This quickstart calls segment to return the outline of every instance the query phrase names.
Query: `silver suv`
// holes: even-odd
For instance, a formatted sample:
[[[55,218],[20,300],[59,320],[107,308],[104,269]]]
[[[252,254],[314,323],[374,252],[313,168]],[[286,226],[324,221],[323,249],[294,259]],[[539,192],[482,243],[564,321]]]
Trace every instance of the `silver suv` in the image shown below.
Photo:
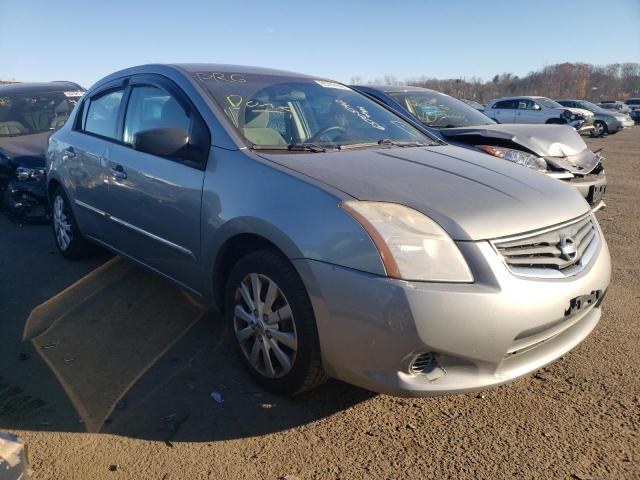
[[[532,96],[521,96],[517,97],[505,97],[493,100],[487,103],[484,113],[498,123],[552,124],[565,124],[573,127],[581,133],[595,134],[594,119],[593,113],[585,109],[571,108],[566,107],[546,97]]]
[[[417,396],[466,392],[505,383],[547,364],[580,343],[600,320],[602,300],[610,280],[610,257],[602,232],[587,203],[574,189],[535,171],[431,138],[374,101],[337,82],[321,78],[248,67],[198,64],[194,65],[149,65],[116,72],[90,88],[63,128],[52,135],[47,158],[47,191],[53,207],[53,229],[59,252],[71,260],[90,253],[93,244],[101,245],[158,273],[223,311],[242,361],[261,385],[289,395],[311,388],[330,376],[379,392]]]

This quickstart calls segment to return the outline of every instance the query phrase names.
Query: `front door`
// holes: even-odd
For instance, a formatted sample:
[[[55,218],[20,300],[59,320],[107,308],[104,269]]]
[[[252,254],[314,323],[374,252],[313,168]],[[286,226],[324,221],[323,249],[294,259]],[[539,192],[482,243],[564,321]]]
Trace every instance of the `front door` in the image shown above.
[[[544,116],[542,112],[541,106],[531,99],[518,99],[515,119],[515,123],[544,123]]]
[[[504,100],[498,102],[491,108],[489,112],[484,112],[491,118],[492,118],[499,123],[506,124],[514,123],[515,119],[516,100]]]
[[[108,213],[110,220],[109,244],[188,287],[197,286],[199,277],[201,196],[205,172],[202,164],[154,155],[133,148],[135,135],[144,130],[166,127],[180,128],[190,133],[193,121],[191,117],[168,91],[156,85],[132,84],[124,118],[123,143],[109,145],[105,154],[110,176]]]

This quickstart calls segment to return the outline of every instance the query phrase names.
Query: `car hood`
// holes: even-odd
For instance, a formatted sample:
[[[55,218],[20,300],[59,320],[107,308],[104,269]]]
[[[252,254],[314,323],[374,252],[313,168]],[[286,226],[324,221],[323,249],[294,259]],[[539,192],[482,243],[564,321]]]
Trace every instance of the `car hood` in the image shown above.
[[[598,113],[600,113],[605,115],[609,115],[614,117],[617,119],[621,120],[628,116],[628,114],[612,110],[607,110]]]
[[[50,132],[37,133],[39,134],[24,135],[13,137],[0,137],[0,152],[14,164],[33,168],[45,166],[45,156]]]
[[[269,153],[261,151],[260,156],[324,183],[360,200],[381,201],[403,204],[422,212],[437,222],[456,240],[481,240],[522,233],[557,224],[589,212],[588,205],[577,191],[560,181],[510,162],[464,148],[448,146],[373,149],[320,153]]]
[[[574,113],[575,114],[580,114],[586,118],[590,118],[594,116],[594,114],[590,111],[585,109],[572,107],[564,107],[568,110]]]

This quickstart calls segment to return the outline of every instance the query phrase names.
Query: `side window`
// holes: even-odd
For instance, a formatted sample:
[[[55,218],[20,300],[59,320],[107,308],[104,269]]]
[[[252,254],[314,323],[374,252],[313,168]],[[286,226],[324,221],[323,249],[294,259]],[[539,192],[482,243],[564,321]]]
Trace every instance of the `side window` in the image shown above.
[[[107,92],[97,97],[90,99],[84,127],[84,131],[109,138],[118,139],[117,127],[119,110],[123,94],[123,89]]]
[[[168,127],[180,128],[189,133],[191,128],[191,120],[175,98],[165,91],[155,86],[137,86],[132,89],[125,118],[124,131],[124,143],[133,144],[135,134],[141,131],[155,128]]]
[[[498,109],[515,109],[516,107],[516,101],[514,100],[504,100],[506,101],[501,101],[496,103],[493,107],[493,108]]]

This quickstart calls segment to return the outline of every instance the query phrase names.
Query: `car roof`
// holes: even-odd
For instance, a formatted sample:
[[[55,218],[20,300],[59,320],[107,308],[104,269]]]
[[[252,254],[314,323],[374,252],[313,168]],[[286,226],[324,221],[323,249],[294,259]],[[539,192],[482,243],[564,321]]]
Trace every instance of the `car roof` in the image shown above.
[[[292,78],[317,79],[321,79],[325,77],[312,76],[281,70],[259,67],[228,64],[202,63],[156,63],[148,64],[138,65],[115,71],[99,80],[89,88],[90,93],[113,81],[129,76],[151,74],[165,74],[171,71],[178,72],[182,75],[188,77],[193,77],[193,74],[200,72],[205,73],[231,73],[248,75],[255,74],[284,76]]]
[[[275,75],[304,78],[324,78],[294,72],[276,69],[261,67],[241,65],[227,64],[201,63],[179,63],[175,64],[168,64],[169,66],[173,66],[191,73],[202,72],[237,73],[252,74]]]
[[[420,91],[427,91],[431,92],[442,93],[434,90],[421,87],[405,85],[397,85],[375,84],[362,84],[358,85],[352,85],[352,87],[357,88],[361,88],[365,89],[368,88],[384,92],[397,92]]]
[[[85,89],[76,83],[67,81],[55,81],[51,82],[26,82],[20,83],[0,84],[0,93],[5,94],[11,94],[43,92],[70,91],[68,90],[83,90]]]
[[[547,97],[531,95],[518,95],[516,96],[510,96],[502,97],[491,100],[491,102],[499,101],[503,100],[507,100],[523,98],[535,99],[542,98],[549,98]]]

